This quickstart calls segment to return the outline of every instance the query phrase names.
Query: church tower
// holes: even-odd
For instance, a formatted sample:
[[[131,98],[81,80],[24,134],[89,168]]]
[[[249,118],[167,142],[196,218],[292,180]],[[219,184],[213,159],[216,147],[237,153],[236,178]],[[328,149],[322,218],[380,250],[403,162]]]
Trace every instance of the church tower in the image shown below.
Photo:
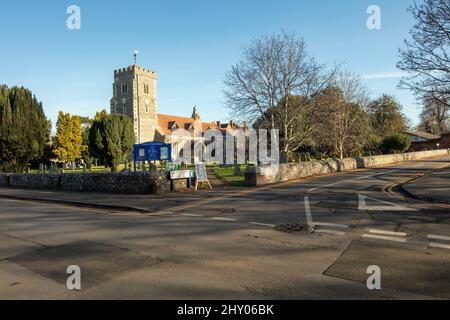
[[[157,84],[157,75],[154,71],[148,70],[135,64],[126,68],[120,69],[114,71],[113,97],[111,100],[111,114],[124,114],[129,116],[133,124],[136,138],[136,143],[141,143],[153,141],[155,137],[155,133],[157,122],[157,98],[156,94]]]

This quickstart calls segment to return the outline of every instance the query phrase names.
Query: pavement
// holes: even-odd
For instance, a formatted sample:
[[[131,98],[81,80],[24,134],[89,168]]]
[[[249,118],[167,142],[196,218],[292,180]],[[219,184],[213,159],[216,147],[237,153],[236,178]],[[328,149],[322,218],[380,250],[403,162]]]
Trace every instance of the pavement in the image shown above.
[[[258,189],[233,189],[153,196],[115,195],[8,189],[0,189],[0,299],[450,299],[450,211],[447,207],[409,197],[388,187],[405,183],[440,169],[450,164],[450,156],[429,159],[290,182]],[[70,292],[65,285],[66,269],[70,264],[79,266],[82,273],[82,290]],[[366,283],[368,277],[367,268],[373,265],[380,266],[382,290],[368,290]],[[441,180],[431,180],[430,187],[449,189]],[[80,206],[69,201],[91,205]]]
[[[96,193],[90,193],[88,192],[82,193],[66,191],[44,190],[0,187],[0,198],[3,198],[38,201],[48,203],[64,204],[119,211],[133,211],[151,214],[161,212],[168,208],[172,208],[175,206],[182,205],[219,196],[224,196],[233,194],[237,191],[241,192],[244,189],[227,186],[226,188],[221,187],[210,190],[191,191],[171,193],[161,196],[145,194],[138,194],[134,195],[126,194]]]

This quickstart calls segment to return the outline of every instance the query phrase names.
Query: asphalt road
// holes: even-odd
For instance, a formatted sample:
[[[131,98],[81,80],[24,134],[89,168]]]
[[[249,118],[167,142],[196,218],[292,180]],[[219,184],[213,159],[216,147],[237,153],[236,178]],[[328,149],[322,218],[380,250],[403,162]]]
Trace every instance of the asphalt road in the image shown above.
[[[180,202],[173,194],[166,198],[139,200],[149,208],[158,204],[150,214],[78,207],[74,206],[0,198],[0,299],[292,299],[450,299],[450,210],[448,206],[408,198],[397,185],[450,165],[449,156],[373,169],[338,174],[257,189],[214,194],[183,195]],[[82,291],[69,291],[66,287],[68,265],[78,265],[81,270]],[[366,285],[368,266],[379,266],[381,273],[381,290],[369,290]],[[439,176],[435,183],[428,177],[427,185],[438,188],[444,194],[449,185],[443,185]],[[96,194],[83,194],[83,198],[102,199]],[[299,230],[292,233],[284,232],[295,226]],[[48,195],[57,199],[58,193]]]

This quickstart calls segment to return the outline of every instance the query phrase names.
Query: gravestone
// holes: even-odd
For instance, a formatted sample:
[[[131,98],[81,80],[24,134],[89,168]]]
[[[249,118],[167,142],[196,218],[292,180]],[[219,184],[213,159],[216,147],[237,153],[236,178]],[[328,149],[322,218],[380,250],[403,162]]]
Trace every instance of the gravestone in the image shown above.
[[[174,171],[175,169],[175,163],[171,162],[166,162],[166,170],[167,172]]]
[[[149,172],[152,173],[157,173],[158,169],[156,165],[152,163],[150,163],[149,168]]]

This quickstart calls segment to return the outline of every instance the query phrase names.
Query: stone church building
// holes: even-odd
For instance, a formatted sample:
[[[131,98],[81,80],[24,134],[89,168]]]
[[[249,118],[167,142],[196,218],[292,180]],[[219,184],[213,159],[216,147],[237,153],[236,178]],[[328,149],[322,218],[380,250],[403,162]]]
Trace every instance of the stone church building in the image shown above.
[[[153,141],[173,143],[175,155],[177,151],[176,141],[171,138],[171,133],[179,128],[185,129],[189,131],[193,130],[195,121],[201,125],[201,131],[204,132],[209,129],[220,129],[224,134],[227,130],[239,128],[231,121],[225,124],[218,122],[201,122],[200,114],[195,106],[191,117],[185,117],[174,115],[158,114],[157,109],[157,74],[153,71],[146,69],[135,64],[126,68],[120,69],[114,71],[113,97],[111,100],[111,113],[125,114],[129,116],[134,126],[136,143],[143,143]]]

